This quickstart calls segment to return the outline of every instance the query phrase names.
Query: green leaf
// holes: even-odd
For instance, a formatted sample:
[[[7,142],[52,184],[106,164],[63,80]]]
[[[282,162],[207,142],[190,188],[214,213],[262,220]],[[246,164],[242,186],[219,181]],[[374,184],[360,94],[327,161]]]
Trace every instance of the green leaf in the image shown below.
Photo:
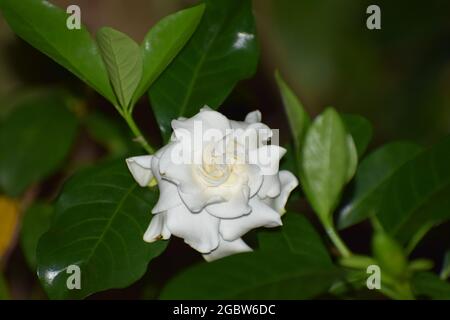
[[[302,103],[283,79],[278,71],[276,71],[275,76],[278,87],[282,97],[284,107],[288,120],[293,137],[297,152],[299,152],[303,139],[308,128],[310,124],[310,118],[308,114],[305,110]]]
[[[395,142],[386,145],[378,149],[365,158],[360,165],[355,178],[355,190],[351,199],[341,211],[338,224],[341,229],[345,228],[360,222],[370,216],[375,214],[375,209],[380,201],[382,195],[390,178],[400,166],[413,157],[420,151],[420,147],[412,143],[400,142]]]
[[[170,137],[171,129],[170,124],[172,120],[181,116],[190,117],[206,104],[216,110],[229,94],[239,80],[250,77],[255,72],[259,53],[255,32],[255,23],[252,13],[250,0],[205,0],[206,8],[201,21],[193,36],[179,54],[151,87],[149,93],[153,110],[165,140]]]
[[[283,217],[283,227],[273,230],[268,229],[260,231],[258,235],[259,244],[261,250],[272,252],[279,251],[286,251],[288,248],[290,252],[307,257],[310,261],[316,261],[320,264],[327,265],[333,264],[331,258],[319,235],[314,228],[304,216],[293,212],[287,212]]]
[[[162,299],[305,299],[312,298],[327,291],[331,285],[340,275],[339,270],[333,266],[330,259],[317,234],[309,223],[304,217],[287,212],[283,227],[272,234],[266,234],[261,241],[261,249],[255,252],[235,255],[210,263],[203,263],[194,266],[172,279],[164,289],[161,296]]]
[[[354,177],[358,166],[358,155],[356,146],[353,137],[349,134],[348,133],[347,137],[348,159],[347,183],[348,182]]]
[[[414,293],[420,297],[423,296],[439,300],[450,300],[450,283],[446,282],[442,280],[436,275],[430,272],[422,272],[415,274],[412,280],[412,284]]]
[[[20,37],[67,69],[96,90],[112,103],[116,105],[116,99],[109,83],[108,76],[97,46],[89,33],[84,26],[79,30],[69,30],[66,26],[66,21],[68,16],[64,11],[44,0],[2,0],[0,3],[0,9],[4,17],[14,32]]]
[[[132,150],[135,143],[133,143],[132,138],[125,126],[121,126],[121,123],[111,119],[99,112],[92,112],[82,121],[89,134],[94,140],[105,148],[106,148],[110,156],[124,156]]]
[[[164,18],[160,21],[147,33],[141,46],[143,61],[143,75],[138,87],[133,97],[134,102],[138,100],[171,62],[188,41],[196,29],[200,21],[206,5],[202,4],[191,8],[179,11]]]
[[[378,206],[374,206],[373,210],[386,231],[397,238],[404,245],[424,225],[430,223],[439,223],[450,218],[450,135],[444,140],[421,152],[401,166],[389,179],[387,183]]]
[[[442,269],[440,274],[441,278],[441,279],[445,280],[449,278],[450,274],[450,251],[447,251],[444,257],[444,259]]]
[[[367,148],[368,144],[369,144],[373,134],[373,129],[371,123],[365,118],[361,116],[352,114],[341,114],[341,117],[348,131],[353,138],[357,151],[358,157],[362,156]]]
[[[320,218],[324,222],[329,221],[332,212],[339,201],[342,189],[348,180],[351,163],[351,155],[349,154],[348,139],[348,134],[342,121],[338,113],[333,108],[328,108],[314,120],[306,134],[304,145],[302,149],[301,162],[301,181],[306,194],[312,206]]]
[[[128,109],[132,98],[141,80],[143,69],[143,60],[140,49],[137,43],[129,37],[123,33],[108,27],[103,27],[97,33],[97,40],[111,83],[120,106],[124,110]]]
[[[60,167],[69,151],[76,135],[77,127],[76,117],[68,110],[65,96],[51,92],[31,100],[25,101],[11,112],[0,127],[0,188],[11,196],[17,196],[32,184],[48,176]]]
[[[22,249],[28,264],[33,271],[37,269],[36,252],[38,242],[41,236],[49,229],[53,212],[53,207],[49,204],[38,203],[31,206],[25,213],[22,224],[20,239]]]
[[[5,278],[3,273],[1,271],[0,274],[0,300],[9,300],[10,298],[9,292],[8,285]]]
[[[157,199],[156,189],[141,188],[136,184],[126,168],[125,162],[122,160],[96,166],[77,174],[67,182],[56,204],[53,222],[49,231],[44,234],[39,242],[37,251],[38,267],[38,275],[47,293],[52,299],[75,298],[83,298],[93,293],[112,288],[124,288],[137,280],[145,273],[149,261],[164,250],[166,243],[161,241],[151,244],[143,242],[143,235],[151,219],[151,210]],[[78,265],[81,270],[81,290],[68,290],[66,283],[69,276],[66,269],[71,265]]]

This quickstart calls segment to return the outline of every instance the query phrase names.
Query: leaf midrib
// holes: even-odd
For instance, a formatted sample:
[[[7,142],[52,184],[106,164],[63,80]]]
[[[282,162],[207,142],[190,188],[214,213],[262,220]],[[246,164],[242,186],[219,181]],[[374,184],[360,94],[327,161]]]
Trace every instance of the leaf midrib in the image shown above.
[[[133,192],[137,185],[133,183],[128,190],[117,204],[116,210],[114,211],[112,215],[100,236],[99,237],[96,243],[89,254],[84,260],[84,264],[89,264],[90,261],[94,255],[98,247],[103,240],[109,229],[112,225],[113,222],[119,213],[122,207],[130,194]]]

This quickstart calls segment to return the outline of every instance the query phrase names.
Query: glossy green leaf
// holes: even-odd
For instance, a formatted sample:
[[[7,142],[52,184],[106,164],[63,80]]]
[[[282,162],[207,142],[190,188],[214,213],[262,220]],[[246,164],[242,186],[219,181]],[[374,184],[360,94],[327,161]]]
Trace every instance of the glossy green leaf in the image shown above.
[[[65,97],[51,92],[29,100],[24,101],[22,105],[15,108],[3,122],[0,128],[0,188],[9,195],[16,196],[22,193],[26,188],[51,174],[62,165],[64,160],[70,149],[76,135],[77,121],[75,117],[68,109]]]
[[[296,147],[297,151],[299,151],[304,137],[307,130],[310,124],[310,118],[308,114],[305,110],[302,103],[283,79],[278,71],[275,74],[276,81],[281,94],[284,107],[288,120],[290,127],[294,140],[294,144]]]
[[[128,36],[121,32],[108,27],[103,27],[97,33],[97,41],[99,45],[100,51],[106,66],[111,83],[120,106],[123,109],[128,109],[132,98],[141,80],[143,69],[143,58],[138,44]]]
[[[371,123],[365,118],[361,116],[353,114],[341,114],[341,117],[348,131],[353,138],[357,151],[358,157],[361,157],[363,155],[369,144],[373,134],[373,129]]]
[[[328,108],[314,120],[307,132],[301,156],[301,182],[304,190],[312,206],[322,221],[328,221],[332,212],[338,203],[343,187],[348,180],[351,163],[351,155],[349,154],[348,139],[348,134],[344,125],[338,113],[333,108]]]
[[[206,5],[202,4],[191,8],[179,11],[164,18],[160,21],[147,33],[141,46],[143,61],[143,73],[142,78],[132,100],[137,101],[145,92],[170,63],[184,46],[190,38],[196,29],[200,21]]]
[[[172,120],[182,116],[190,117],[206,104],[215,109],[224,101],[239,80],[250,77],[256,69],[259,52],[255,32],[255,23],[252,13],[250,0],[205,0],[206,8],[201,21],[193,36],[179,54],[151,87],[149,93],[153,109],[159,125],[165,139],[169,139],[171,131],[170,124]]]
[[[441,279],[445,280],[449,278],[450,276],[450,251],[447,251],[444,257],[444,259],[440,275],[441,277]]]
[[[320,236],[308,220],[302,215],[292,212],[287,212],[283,217],[283,224],[282,228],[261,230],[258,235],[260,249],[268,252],[285,251],[289,248],[289,251],[298,255],[302,255],[311,261],[316,261],[320,264],[327,265],[333,264],[327,249],[324,245]]]
[[[69,30],[66,26],[66,22],[68,15],[61,9],[44,0],[2,0],[0,3],[0,9],[4,17],[14,32],[37,49],[44,53],[70,71],[96,90],[115,105],[116,99],[109,82],[107,73],[97,46],[89,33],[84,26],[79,30]]]
[[[355,178],[355,190],[351,199],[348,204],[344,207],[340,213],[338,226],[341,228],[346,228],[359,222],[376,213],[375,210],[390,178],[400,166],[420,152],[420,147],[412,143],[400,142],[393,142],[378,149],[366,157],[360,165]]]
[[[67,182],[56,204],[53,222],[49,231],[44,234],[39,242],[37,251],[38,267],[38,275],[47,293],[53,299],[72,298],[83,298],[93,293],[112,288],[120,288],[128,286],[137,280],[145,273],[149,261],[161,253],[167,244],[162,241],[150,244],[143,241],[143,235],[151,219],[151,210],[157,199],[157,190],[140,188],[134,181],[127,169],[124,160],[102,164],[79,173]],[[70,275],[66,271],[70,265],[78,265],[81,271],[81,290],[68,290],[66,283]]]
[[[31,269],[36,270],[37,265],[36,256],[36,250],[40,237],[49,229],[53,212],[53,207],[49,204],[38,203],[31,206],[24,214],[20,236],[21,247],[27,261],[27,262]]]
[[[401,166],[389,179],[378,206],[374,207],[374,211],[386,231],[397,238],[401,243],[405,243],[424,225],[430,223],[438,223],[450,218],[450,135],[444,140],[421,152]]]
[[[450,283],[446,282],[442,280],[436,275],[430,272],[422,272],[414,275],[412,280],[412,284],[413,290],[416,295],[420,297],[427,297],[432,299],[443,300],[450,300]]]
[[[333,282],[340,276],[340,272],[332,264],[318,236],[305,218],[288,212],[283,227],[275,234],[265,238],[260,250],[255,252],[235,255],[210,263],[201,263],[183,272],[170,281],[163,291],[161,297],[163,299],[306,299],[314,297],[327,291]],[[283,228],[290,224],[292,228],[284,233]]]

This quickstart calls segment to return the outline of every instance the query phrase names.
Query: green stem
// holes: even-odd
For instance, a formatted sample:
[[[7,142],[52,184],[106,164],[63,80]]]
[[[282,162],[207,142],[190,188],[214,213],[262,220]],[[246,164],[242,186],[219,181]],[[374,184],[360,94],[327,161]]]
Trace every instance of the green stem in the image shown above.
[[[140,130],[137,126],[131,114],[126,111],[125,112],[121,112],[121,114],[125,120],[129,127],[135,137],[135,141],[139,143],[149,154],[153,154],[155,151],[153,148],[147,141],[144,137]]]
[[[426,223],[415,233],[409,242],[405,250],[407,254],[407,255],[411,254],[414,249],[417,245],[423,238],[433,226],[433,223]]]
[[[339,252],[342,257],[346,258],[351,256],[352,254],[351,252],[342,240],[339,235],[336,231],[334,227],[331,223],[324,223],[325,228],[328,235],[330,239],[333,243]]]

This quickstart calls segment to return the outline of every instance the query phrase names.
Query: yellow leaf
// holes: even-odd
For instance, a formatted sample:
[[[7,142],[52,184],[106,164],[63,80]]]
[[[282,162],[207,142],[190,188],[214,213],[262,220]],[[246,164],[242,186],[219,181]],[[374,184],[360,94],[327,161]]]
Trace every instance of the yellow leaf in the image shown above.
[[[18,222],[19,207],[17,202],[9,198],[0,195],[0,260],[9,248],[14,237]]]

